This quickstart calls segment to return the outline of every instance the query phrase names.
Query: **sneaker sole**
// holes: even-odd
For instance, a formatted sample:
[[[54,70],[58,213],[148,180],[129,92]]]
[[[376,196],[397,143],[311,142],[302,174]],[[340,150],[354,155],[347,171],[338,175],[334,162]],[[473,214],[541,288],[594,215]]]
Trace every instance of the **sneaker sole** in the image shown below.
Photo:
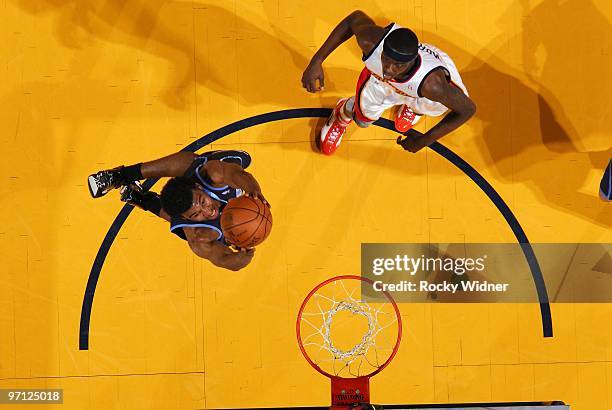
[[[98,185],[97,186],[95,175],[90,175],[88,178],[88,187],[90,194],[93,198],[98,198],[106,194],[106,192],[102,191],[100,191]]]

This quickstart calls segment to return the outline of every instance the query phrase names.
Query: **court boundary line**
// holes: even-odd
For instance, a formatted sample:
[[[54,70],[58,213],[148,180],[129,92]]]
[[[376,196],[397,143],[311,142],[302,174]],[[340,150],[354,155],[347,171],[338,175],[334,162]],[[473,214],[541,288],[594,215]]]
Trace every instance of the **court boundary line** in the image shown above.
[[[522,249],[530,268],[537,292],[540,308],[542,323],[543,337],[553,337],[552,319],[547,290],[537,258],[522,227],[506,203],[490,184],[470,165],[450,149],[438,142],[435,142],[428,147],[451,162],[477,184],[498,209],[510,227]],[[92,265],[84,294],[81,312],[79,334],[79,350],[89,350],[89,329],[94,297],[100,274],[109,251],[119,231],[134,208],[126,203],[115,218],[104,238]],[[243,119],[217,129],[184,147],[181,151],[194,152],[215,141],[233,133],[258,125],[281,120],[304,118],[325,118],[329,116],[332,110],[328,108],[296,108],[265,113]],[[380,118],[374,125],[396,132],[393,124],[389,119]],[[144,188],[148,190],[157,182],[158,178],[146,180],[143,184]]]

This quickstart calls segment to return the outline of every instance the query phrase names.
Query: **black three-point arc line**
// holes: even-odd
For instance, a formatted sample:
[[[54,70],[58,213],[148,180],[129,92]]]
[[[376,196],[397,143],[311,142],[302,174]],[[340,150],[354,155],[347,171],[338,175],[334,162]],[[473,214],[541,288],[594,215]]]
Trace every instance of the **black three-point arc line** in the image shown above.
[[[544,337],[552,337],[553,333],[550,307],[546,287],[538,261],[526,235],[512,211],[489,183],[472,167],[451,150],[436,141],[428,147],[448,160],[461,170],[477,184],[499,210],[513,232],[521,247],[532,274],[536,289],[540,306],[543,333]],[[90,272],[82,304],[79,335],[79,350],[89,350],[89,330],[92,307],[97,283],[107,255],[120,229],[133,209],[132,205],[125,205],[116,217],[105,236],[94,261]],[[216,130],[186,146],[183,151],[194,152],[211,143],[235,132],[257,125],[275,121],[290,119],[328,117],[332,109],[324,108],[300,108],[277,111],[259,115],[244,119],[225,126]],[[393,123],[386,119],[380,119],[373,124],[394,132]],[[143,185],[148,190],[156,183],[158,179],[147,179]]]

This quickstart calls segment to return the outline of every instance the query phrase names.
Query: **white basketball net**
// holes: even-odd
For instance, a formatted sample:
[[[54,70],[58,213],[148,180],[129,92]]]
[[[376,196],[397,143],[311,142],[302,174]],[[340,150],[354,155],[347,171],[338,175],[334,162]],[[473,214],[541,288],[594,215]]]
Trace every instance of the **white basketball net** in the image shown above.
[[[301,325],[302,344],[313,362],[323,370],[338,377],[355,377],[364,376],[372,373],[382,366],[392,353],[397,340],[397,331],[398,323],[396,314],[391,303],[370,303],[357,299],[360,295],[361,280],[351,279],[340,279],[332,282],[324,286],[311,296],[302,314]],[[358,330],[349,323],[344,333],[357,341],[351,348],[339,347],[332,338],[339,332],[332,332],[332,326],[340,313],[344,311],[345,322],[356,322],[365,318],[367,324],[361,338],[354,332],[362,332],[363,326]]]

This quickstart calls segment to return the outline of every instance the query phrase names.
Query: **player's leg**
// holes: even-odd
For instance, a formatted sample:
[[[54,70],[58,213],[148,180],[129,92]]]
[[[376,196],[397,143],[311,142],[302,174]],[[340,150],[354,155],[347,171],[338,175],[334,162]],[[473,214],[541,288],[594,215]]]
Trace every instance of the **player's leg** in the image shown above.
[[[347,128],[350,124],[352,120],[350,116],[346,112],[346,104],[349,99],[347,98],[341,98],[338,102],[332,113],[325,124],[322,128],[320,133],[321,145],[321,151],[327,155],[331,155],[338,147]]]
[[[602,200],[607,201],[612,201],[612,160],[611,158],[605,170],[604,174],[600,183],[600,196]]]
[[[171,221],[170,217],[162,208],[160,196],[156,192],[150,191],[145,191],[137,181],[123,187],[120,192],[122,194],[120,198],[122,202],[125,202],[131,205],[152,213],[167,221]]]
[[[338,103],[328,120],[321,131],[321,149],[324,154],[330,155],[337,149],[348,126],[354,118],[356,124],[360,127],[366,127],[378,119],[386,109],[380,105],[384,99],[384,94],[367,68],[364,68],[357,82],[356,93],[354,97],[341,99]]]
[[[371,74],[367,68],[363,70],[357,83],[355,96],[352,105],[347,103],[347,108],[350,107],[352,116],[356,124],[361,128],[366,128],[380,118],[385,111],[395,105],[394,99],[396,98],[395,92],[386,84]]]
[[[182,151],[156,160],[147,162],[134,164],[129,166],[122,166],[112,169],[100,171],[88,177],[88,185],[90,193],[94,198],[101,197],[111,190],[143,179],[152,178],[182,176],[198,156],[194,153]]]

